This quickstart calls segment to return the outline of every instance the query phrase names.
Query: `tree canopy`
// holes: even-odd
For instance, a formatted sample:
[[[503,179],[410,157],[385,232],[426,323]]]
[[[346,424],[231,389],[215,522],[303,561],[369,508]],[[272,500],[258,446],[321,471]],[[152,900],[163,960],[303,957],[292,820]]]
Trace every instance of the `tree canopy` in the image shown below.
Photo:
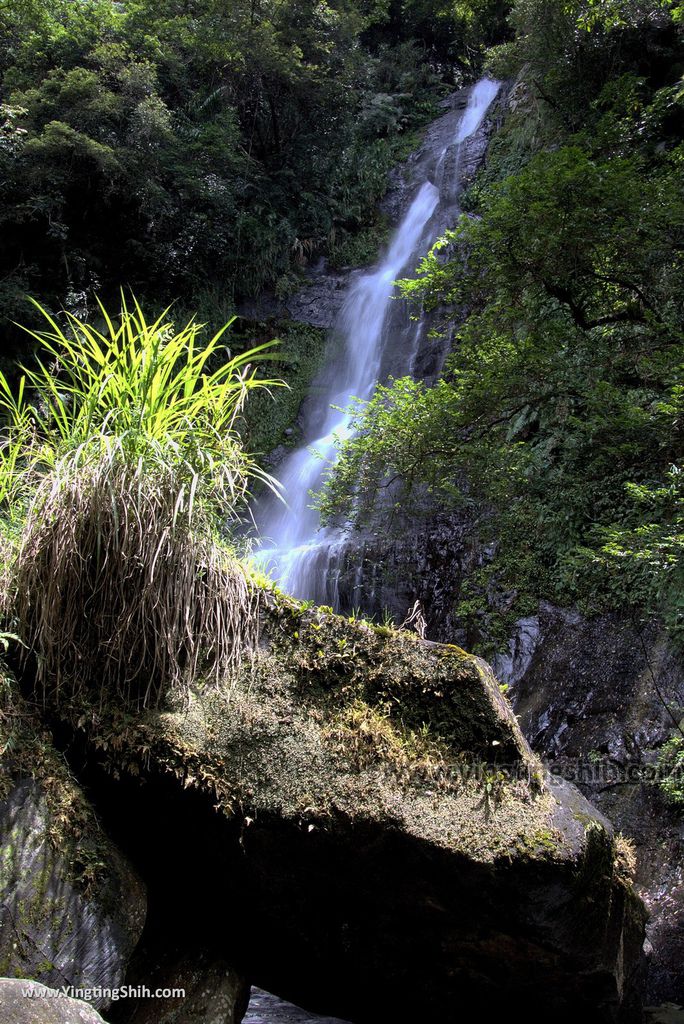
[[[62,303],[77,313],[93,310],[92,293],[113,294],[123,285],[163,303],[176,298],[195,308],[218,295],[220,308],[269,287],[283,294],[296,285],[303,264],[334,249],[377,219],[376,202],[384,190],[387,171],[415,127],[427,121],[446,80],[457,81],[465,65],[445,66],[438,44],[412,28],[393,34],[387,27],[396,14],[384,0],[229,0],[131,0],[123,5],[106,0],[25,0],[0,6],[0,307],[7,321],[26,318],[22,295],[32,293],[56,309]]]
[[[469,211],[419,266],[416,278],[403,283],[405,293],[442,310],[445,323],[462,321],[442,379],[434,387],[408,380],[392,381],[356,412],[359,434],[343,446],[341,461],[329,482],[321,505],[328,516],[343,513],[359,523],[387,511],[386,501],[376,499],[398,475],[405,483],[396,507],[415,513],[438,506],[470,508],[481,539],[495,542],[481,569],[466,585],[460,599],[464,617],[486,606],[497,591],[517,594],[505,623],[494,613],[474,627],[473,642],[500,644],[512,621],[542,597],[595,610],[628,605],[657,607],[677,631],[683,627],[684,547],[682,489],[682,428],[684,192],[683,188],[684,60],[680,27],[669,7],[568,5],[521,1],[513,7],[514,42],[506,46],[506,60],[517,75],[507,122],[492,146],[489,164],[466,198]]]

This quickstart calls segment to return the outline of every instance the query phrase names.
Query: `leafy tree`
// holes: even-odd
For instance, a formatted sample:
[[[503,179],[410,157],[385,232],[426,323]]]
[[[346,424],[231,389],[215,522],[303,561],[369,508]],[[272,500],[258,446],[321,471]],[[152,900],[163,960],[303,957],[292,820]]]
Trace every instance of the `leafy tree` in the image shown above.
[[[683,441],[680,415],[684,317],[681,286],[684,244],[684,198],[681,190],[682,146],[653,144],[644,131],[640,149],[623,155],[632,129],[603,110],[597,147],[604,157],[593,156],[584,137],[532,158],[520,172],[480,190],[477,199],[478,217],[465,216],[419,266],[417,279],[403,283],[406,294],[451,311],[472,310],[460,328],[444,376],[434,388],[408,380],[394,381],[357,410],[358,435],[343,446],[341,460],[328,483],[321,506],[329,517],[341,512],[359,522],[388,514],[388,503],[401,516],[442,505],[464,509],[483,540],[496,543],[496,555],[467,586],[476,598],[461,601],[464,612],[476,611],[499,590],[520,595],[510,614],[519,614],[526,600],[543,597],[595,609],[634,603],[660,607],[674,626],[681,622],[681,492],[678,473]],[[650,105],[633,108],[641,124],[656,124],[663,95],[656,95]]]
[[[389,4],[386,21],[379,21],[371,30],[372,35],[384,40],[409,39],[418,41],[425,47],[435,63],[460,82],[464,77],[479,73],[487,47],[499,42],[507,36],[506,16],[509,10],[508,0],[393,0]]]
[[[489,55],[489,70],[502,77],[516,75],[524,68],[526,81],[545,102],[549,110],[567,130],[577,130],[585,120],[588,107],[605,85],[625,73],[644,75],[650,79],[655,87],[662,86],[673,71],[672,60],[677,61],[680,5],[676,0],[612,0],[605,2],[590,0],[514,0],[509,21],[514,32],[512,40],[492,49]]]
[[[122,6],[106,0],[27,0],[0,8],[0,104],[12,113],[12,146],[2,145],[0,185],[0,300],[9,315],[25,290],[41,296],[53,308],[66,305],[87,315],[95,292],[114,293],[123,282],[162,304],[177,296],[192,307],[194,296],[222,288],[232,303],[270,286],[282,293],[295,285],[306,262],[376,221],[375,204],[404,137],[429,117],[440,87],[420,48],[396,41],[370,52],[362,38],[387,15],[382,3],[223,0],[135,0]],[[7,337],[21,341],[8,325]]]

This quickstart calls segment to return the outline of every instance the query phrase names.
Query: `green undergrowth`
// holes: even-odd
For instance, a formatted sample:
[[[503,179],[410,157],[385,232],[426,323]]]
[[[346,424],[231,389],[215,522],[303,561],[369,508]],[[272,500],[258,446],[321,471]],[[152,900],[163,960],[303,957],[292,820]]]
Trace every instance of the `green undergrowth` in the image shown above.
[[[327,253],[329,265],[336,270],[369,265],[377,260],[381,250],[387,243],[391,234],[391,226],[387,217],[374,205],[368,207],[365,216],[355,225],[339,226],[328,236]],[[438,109],[435,99],[429,98],[424,102],[418,122],[419,127],[384,140],[381,161],[381,175],[375,199],[377,204],[387,190],[387,178],[394,167],[402,170],[401,165],[421,144],[424,126],[437,117]]]
[[[550,106],[542,100],[537,91],[520,76],[504,94],[505,111],[500,124],[490,138],[484,163],[471,184],[461,198],[462,209],[469,212],[477,212],[485,198],[486,189],[493,184],[521,171],[535,154],[558,146],[563,141],[563,130]]]
[[[281,320],[272,322],[242,322],[236,337],[236,344],[253,346],[255,339],[267,341],[276,338],[278,342],[268,363],[268,374],[280,378],[287,386],[278,390],[252,395],[244,413],[244,439],[252,451],[267,454],[280,445],[293,446],[299,441],[299,432],[296,425],[297,416],[302,402],[313,390],[313,383],[324,362],[327,331],[305,324]]]
[[[336,239],[329,247],[329,265],[335,270],[367,266],[377,260],[380,250],[388,241],[391,233],[389,224],[385,218],[379,214],[376,222],[365,227],[353,234],[343,233],[339,241]]]
[[[578,0],[570,5],[547,0],[516,0],[510,14],[511,38],[489,54],[489,70],[514,83],[502,96],[501,116],[482,169],[463,200],[467,211],[401,287],[406,298],[433,314],[437,331],[453,331],[454,347],[435,386],[407,378],[391,381],[354,408],[355,426],[318,498],[324,522],[343,520],[382,533],[387,521],[386,480],[395,480],[397,509],[408,531],[417,519],[445,514],[467,530],[475,568],[454,592],[452,610],[469,648],[488,655],[505,649],[514,623],[546,601],[591,615],[619,611],[659,617],[675,643],[684,640],[684,473],[682,463],[684,206],[681,187],[684,129],[684,24],[679,7],[658,2],[637,7],[621,0],[607,7]]]
[[[110,847],[93,810],[60,754],[55,749],[51,733],[36,708],[22,697],[16,680],[6,665],[0,661],[0,801],[5,801],[17,781],[35,779],[45,800],[47,815],[46,839],[53,853],[60,856],[67,865],[70,879],[79,890],[88,893],[96,891],[104,878],[110,855]],[[12,858],[13,851],[7,846],[1,855]]]
[[[659,785],[662,791],[670,802],[681,809],[684,808],[684,740],[681,735],[674,735],[662,747],[658,760],[658,765],[661,771],[661,775],[659,779]]]

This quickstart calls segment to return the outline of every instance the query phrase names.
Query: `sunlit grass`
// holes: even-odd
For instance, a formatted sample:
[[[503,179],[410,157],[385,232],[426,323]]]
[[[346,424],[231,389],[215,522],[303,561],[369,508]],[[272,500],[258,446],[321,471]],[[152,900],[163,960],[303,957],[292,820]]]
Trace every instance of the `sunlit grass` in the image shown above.
[[[229,324],[205,341],[202,325],[192,321],[177,331],[165,313],[150,323],[136,301],[130,309],[124,299],[115,320],[102,308],[105,332],[67,315],[64,329],[45,310],[46,330],[30,332],[38,347],[36,364],[25,368],[16,390],[0,375],[0,406],[8,422],[0,456],[0,498],[10,518],[19,508],[25,518],[7,596],[19,633],[37,658],[38,679],[47,697],[91,690],[138,704],[156,703],[168,686],[184,689],[195,680],[224,677],[256,639],[255,591],[217,533],[226,522],[239,519],[254,479],[276,486],[242,447],[237,427],[239,415],[250,392],[280,383],[256,377],[255,358],[263,359],[267,344],[232,357],[221,340]]]

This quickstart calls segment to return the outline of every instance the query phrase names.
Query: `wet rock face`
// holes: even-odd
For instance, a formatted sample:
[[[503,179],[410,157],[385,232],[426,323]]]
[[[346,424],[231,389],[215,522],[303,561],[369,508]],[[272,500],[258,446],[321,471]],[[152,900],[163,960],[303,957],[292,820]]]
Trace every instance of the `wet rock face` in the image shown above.
[[[445,172],[439,182],[435,175],[443,149],[447,147],[444,163],[448,164],[456,159],[455,141],[462,115],[467,105],[470,90],[466,88],[457,91],[444,99],[440,105],[444,111],[426,130],[420,148],[390,174],[388,192],[379,205],[392,222],[398,222],[410,203],[417,182],[426,178],[446,190],[440,197],[451,205],[451,219],[458,217],[459,209],[452,203],[457,196],[449,191],[458,176],[461,187],[473,177],[485,156],[492,123],[499,105],[499,100],[495,101],[484,124],[469,138],[461,149],[459,174],[453,173],[454,168],[443,168]]]
[[[145,895],[141,883],[121,854],[111,844],[106,844],[107,874],[91,890],[74,880],[74,868],[57,844],[51,841],[50,834],[54,824],[52,812],[40,782],[24,778],[16,781],[0,805],[0,846],[2,861],[0,876],[0,975],[34,978],[45,984],[58,987],[71,986],[81,989],[110,988],[121,985],[129,958],[142,930],[145,914]],[[99,1008],[109,1006],[109,998],[103,997],[92,1000]]]
[[[352,271],[334,272],[327,270],[326,262],[322,260],[307,271],[310,283],[285,300],[280,300],[271,295],[262,295],[257,299],[243,302],[240,308],[240,315],[253,320],[259,320],[270,317],[277,317],[291,319],[297,322],[328,330],[336,324],[348,291]]]
[[[462,643],[465,639],[454,617],[455,598],[462,579],[479,558],[479,550],[473,541],[469,523],[464,516],[432,514],[427,519],[388,525],[388,530],[382,537],[363,531],[352,533],[337,557],[333,556],[328,569],[328,585],[333,584],[340,610],[347,613],[359,608],[380,620],[388,612],[396,623],[401,623],[416,600],[420,602],[427,621],[427,636]]]
[[[260,655],[229,688],[193,694],[190,704],[175,703],[122,724],[116,710],[99,718],[82,751],[90,764],[89,784],[104,820],[150,886],[150,907],[165,909],[186,953],[207,944],[263,987],[315,1012],[367,1024],[460,1020],[464,1005],[476,1005],[486,1019],[515,1010],[531,1021],[604,1022],[633,1020],[635,979],[643,936],[641,907],[616,863],[610,827],[573,788],[546,783],[486,665],[455,648],[342,619],[323,610],[304,610],[288,599],[264,597]],[[98,728],[110,738],[107,751],[97,747]]]
[[[670,649],[655,624],[639,623],[628,616],[614,614],[587,620],[577,613],[542,604],[539,615],[520,621],[509,652],[495,666],[500,677],[511,684],[510,694],[525,734],[535,750],[548,759],[553,771],[573,779],[615,826],[636,843],[637,861],[636,883],[649,911],[645,1002],[684,1001],[684,879],[681,872],[684,858],[684,815],[667,800],[652,779],[659,748],[674,732],[674,719],[680,718],[684,707],[684,666],[680,657]]]
[[[291,297],[286,304],[287,313],[295,321],[330,330],[335,325],[347,293],[350,277],[350,273],[332,273],[322,272],[318,274],[314,273],[311,285]]]
[[[245,1024],[349,1024],[338,1019],[328,1018],[323,1018],[318,1015],[313,1015],[292,1004],[286,1002],[258,988],[253,988],[248,1011],[244,1019]]]
[[[0,979],[0,1024],[105,1024],[104,1019],[90,1005],[80,1000],[59,996],[55,989],[49,990],[50,998],[45,993],[45,987],[33,981],[21,980]],[[30,988],[42,998],[30,998],[24,993]]]

